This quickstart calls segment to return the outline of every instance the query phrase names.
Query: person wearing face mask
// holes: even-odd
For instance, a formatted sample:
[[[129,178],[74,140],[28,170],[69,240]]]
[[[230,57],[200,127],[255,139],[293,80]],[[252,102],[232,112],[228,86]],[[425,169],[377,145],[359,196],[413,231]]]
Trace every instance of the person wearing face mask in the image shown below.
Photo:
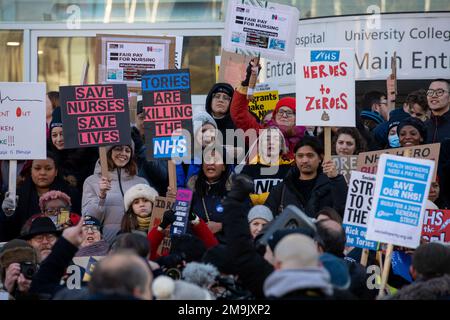
[[[400,142],[397,131],[398,124],[401,122],[397,121],[391,121],[390,123],[389,121],[388,134],[388,146],[387,144],[386,148],[396,148],[400,147]]]
[[[104,226],[103,232],[105,240],[112,243],[120,230],[121,221],[125,213],[124,202],[124,195],[128,189],[137,184],[148,184],[145,179],[137,176],[137,166],[134,159],[134,144],[132,141],[131,145],[116,145],[107,147],[107,163],[109,174],[109,178],[102,176],[101,171],[100,161],[98,161],[93,175],[86,179],[83,186],[82,205],[82,212],[83,216],[88,215],[92,216],[99,220]]]
[[[252,73],[256,74],[259,73],[260,67],[252,60],[247,68],[246,78],[236,90],[235,90],[231,104],[231,116],[237,128],[239,128],[245,131],[252,129],[256,131],[256,134],[259,134],[259,130],[269,126],[277,127],[282,132],[289,152],[288,153],[290,159],[294,159],[293,149],[297,142],[301,140],[305,133],[305,127],[301,126],[296,126],[296,100],[292,97],[284,97],[279,100],[274,109],[271,120],[266,124],[261,124],[250,114],[248,107],[249,100],[247,98],[247,94],[249,82]]]

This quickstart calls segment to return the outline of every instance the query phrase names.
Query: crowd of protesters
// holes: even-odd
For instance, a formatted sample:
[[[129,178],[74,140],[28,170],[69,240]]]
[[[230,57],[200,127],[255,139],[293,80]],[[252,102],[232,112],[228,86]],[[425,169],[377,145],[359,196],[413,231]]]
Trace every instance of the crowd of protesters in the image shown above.
[[[131,127],[132,142],[128,145],[114,145],[107,148],[107,177],[103,177],[97,148],[64,149],[64,133],[57,91],[47,94],[47,159],[18,162],[17,199],[12,199],[8,193],[8,161],[1,162],[1,190],[0,241],[4,243],[0,251],[0,289],[8,294],[10,299],[142,299],[207,300],[292,299],[311,300],[352,299],[377,299],[381,273],[374,276],[360,263],[361,249],[346,247],[346,235],[342,224],[347,194],[347,183],[331,159],[324,159],[323,128],[296,126],[296,100],[292,97],[281,97],[271,114],[261,121],[249,112],[247,94],[250,75],[258,72],[258,66],[250,64],[245,78],[236,89],[225,83],[214,84],[207,97],[204,110],[193,115],[193,141],[202,152],[197,161],[178,163],[176,167],[177,188],[190,188],[193,192],[186,234],[171,237],[170,252],[158,250],[164,239],[166,229],[176,221],[174,209],[167,209],[158,225],[151,225],[156,198],[170,193],[168,161],[145,159],[146,152],[142,101],[137,104],[136,124]],[[388,100],[384,92],[367,92],[356,111],[356,128],[332,128],[331,153],[338,155],[357,155],[362,152],[435,143],[440,143],[437,180],[433,182],[429,199],[438,209],[450,209],[450,83],[444,79],[435,79],[425,88],[410,93],[402,105]],[[411,258],[407,277],[390,272],[385,299],[450,299],[450,246],[444,243],[422,243],[415,251],[395,247],[395,251]],[[245,161],[229,163],[228,152],[240,149],[215,138],[235,129],[255,130],[258,139],[244,146]],[[88,281],[83,280],[78,288],[71,287],[68,269],[76,258],[98,257]],[[306,214],[307,221],[294,228],[279,224],[284,211],[291,204]],[[384,256],[382,247],[378,253],[370,252],[368,266],[379,266]],[[280,228],[271,230],[278,221]]]

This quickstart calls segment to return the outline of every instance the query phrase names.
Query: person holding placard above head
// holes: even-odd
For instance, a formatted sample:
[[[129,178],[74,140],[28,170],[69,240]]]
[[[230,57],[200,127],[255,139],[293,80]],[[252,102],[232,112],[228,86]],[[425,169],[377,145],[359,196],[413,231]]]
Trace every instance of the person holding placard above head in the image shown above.
[[[302,126],[296,126],[296,99],[291,97],[286,97],[279,100],[274,109],[271,120],[266,124],[260,124],[256,119],[249,111],[248,106],[247,92],[251,75],[259,73],[260,67],[256,65],[256,63],[253,58],[252,60],[247,68],[246,78],[235,91],[231,105],[231,116],[236,127],[246,131],[250,129],[256,130],[256,134],[260,134],[259,130],[269,126],[276,126],[282,133],[289,151],[289,155],[292,160],[294,158],[293,151],[295,145],[304,135],[306,129]]]
[[[100,161],[96,164],[94,174],[87,178],[84,183],[82,201],[82,212],[83,216],[88,215],[95,217],[103,224],[103,234],[106,241],[112,243],[120,229],[121,222],[125,212],[124,205],[124,195],[127,190],[133,186],[139,184],[147,184],[145,179],[137,176],[137,167],[134,158],[134,144],[132,141],[131,145],[116,145],[107,147],[107,162],[109,174],[109,178],[102,176],[101,171]]]
[[[343,156],[350,155],[357,155],[361,152],[367,152],[367,147],[366,142],[359,132],[356,128],[343,127],[338,129],[332,141],[333,150],[332,154],[337,155]]]
[[[315,218],[319,210],[325,207],[333,207],[342,217],[344,212],[347,193],[347,184],[344,177],[337,173],[333,160],[323,161],[324,151],[322,146],[317,138],[313,137],[304,137],[294,148],[296,166],[290,170],[285,179],[274,188],[271,192],[265,203],[272,211],[274,215],[280,214],[287,205],[294,205],[301,209],[309,216]]]
[[[2,204],[2,214],[0,214],[0,241],[7,241],[18,236],[21,228],[29,217],[42,211],[39,206],[39,198],[48,191],[55,190],[61,191],[65,193],[70,197],[72,205],[72,211],[76,213],[80,213],[80,196],[77,190],[71,186],[58,175],[58,163],[54,154],[47,152],[47,158],[42,160],[33,160],[31,170],[31,176],[26,179],[21,187],[17,191],[18,200],[15,207],[10,198],[6,196]]]

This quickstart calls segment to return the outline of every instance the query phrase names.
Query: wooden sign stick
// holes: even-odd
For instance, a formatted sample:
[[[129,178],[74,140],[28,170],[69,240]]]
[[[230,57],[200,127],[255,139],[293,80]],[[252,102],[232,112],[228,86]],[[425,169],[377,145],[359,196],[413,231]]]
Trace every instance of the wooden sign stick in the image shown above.
[[[382,276],[381,285],[378,297],[383,297],[385,294],[385,290],[387,283],[387,277],[388,279],[391,263],[391,262],[394,246],[393,244],[388,244],[387,250],[386,251],[385,262],[383,268]],[[404,153],[405,158],[406,157],[411,157],[412,153],[412,149],[406,149]]]
[[[169,182],[169,187],[170,193],[169,191],[167,196],[169,196],[176,197],[177,191],[177,185],[176,172],[176,168],[175,164],[172,160],[168,160],[168,164]]]
[[[101,171],[102,177],[109,179],[109,173],[107,161],[107,156],[106,147],[99,147],[99,155],[100,159]]]
[[[324,161],[332,160],[331,159],[331,127],[324,127],[324,150],[325,152],[324,157]]]
[[[360,264],[364,266],[365,268],[367,265],[369,254],[369,249],[364,249],[363,248],[361,257],[360,262]]]

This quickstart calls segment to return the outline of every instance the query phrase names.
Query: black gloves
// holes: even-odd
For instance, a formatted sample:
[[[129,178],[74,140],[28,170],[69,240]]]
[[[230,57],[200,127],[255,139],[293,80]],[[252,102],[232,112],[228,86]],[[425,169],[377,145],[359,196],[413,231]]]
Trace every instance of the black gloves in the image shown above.
[[[165,211],[163,217],[162,221],[159,226],[160,227],[164,230],[176,220],[175,213],[175,211],[170,209],[170,210]]]
[[[227,194],[227,198],[235,200],[241,202],[245,201],[248,197],[250,193],[254,192],[254,185],[253,181],[249,176],[242,174],[240,174],[234,178],[232,182],[231,189]]]
[[[245,80],[241,82],[242,87],[243,86],[247,86],[249,85],[249,81],[252,73],[252,68],[253,66],[251,61],[250,61],[247,67],[246,72],[246,76]],[[258,66],[258,75],[261,69],[261,65],[259,63]]]

